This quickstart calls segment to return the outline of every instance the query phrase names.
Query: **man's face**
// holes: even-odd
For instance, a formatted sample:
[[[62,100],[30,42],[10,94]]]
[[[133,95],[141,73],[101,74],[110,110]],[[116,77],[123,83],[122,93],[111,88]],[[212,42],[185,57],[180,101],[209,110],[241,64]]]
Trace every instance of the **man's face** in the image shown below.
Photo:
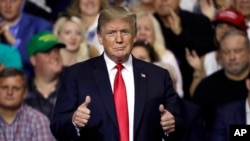
[[[24,0],[0,0],[0,14],[2,18],[6,21],[12,22],[13,21],[17,19],[20,15],[21,11],[21,7],[24,2]]]
[[[240,11],[244,16],[248,16],[249,18],[250,14],[250,0],[235,0],[235,5],[236,9]]]
[[[120,62],[126,61],[127,60],[129,55],[131,52],[135,35],[134,31],[132,29],[132,24],[128,22],[130,21],[124,20],[117,20],[109,22],[102,26],[100,33],[98,34],[98,38],[101,45],[103,45],[105,53],[109,56],[110,59],[117,63]]]
[[[41,73],[49,75],[54,75],[60,73],[62,69],[62,59],[59,53],[59,48],[54,48],[48,52],[40,52],[31,57],[31,62],[34,67],[36,73],[36,71],[39,71]]]
[[[181,0],[154,0],[154,6],[156,11],[159,15],[164,16],[169,15],[169,9],[171,9],[175,11],[177,11],[179,7],[180,1]]]
[[[247,69],[248,69],[249,63],[249,50],[247,46],[246,45],[244,37],[237,35],[232,35],[226,38],[227,39],[222,40],[221,45],[221,54],[222,64],[224,68],[226,73],[231,75],[235,76],[239,75]]]
[[[10,110],[16,110],[19,108],[23,101],[26,95],[25,81],[19,76],[10,76],[12,77],[8,77],[0,78],[0,108],[4,108]]]

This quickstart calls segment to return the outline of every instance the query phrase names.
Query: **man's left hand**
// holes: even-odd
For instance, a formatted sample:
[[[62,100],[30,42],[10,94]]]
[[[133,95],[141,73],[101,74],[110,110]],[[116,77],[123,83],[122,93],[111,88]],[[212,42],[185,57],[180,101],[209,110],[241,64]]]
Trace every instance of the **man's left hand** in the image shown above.
[[[160,123],[163,129],[167,134],[175,131],[175,119],[173,115],[166,109],[164,107],[162,103],[159,107],[159,110],[161,114],[161,119]]]

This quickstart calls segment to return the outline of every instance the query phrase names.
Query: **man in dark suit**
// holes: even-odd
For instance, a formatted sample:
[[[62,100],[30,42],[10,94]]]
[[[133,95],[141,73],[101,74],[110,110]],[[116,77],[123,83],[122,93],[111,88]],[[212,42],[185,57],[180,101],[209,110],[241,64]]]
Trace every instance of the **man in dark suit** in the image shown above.
[[[132,49],[133,43],[136,33],[136,16],[122,7],[112,7],[102,11],[98,20],[98,27],[97,29],[99,42],[104,46],[104,51],[103,55],[75,65],[65,70],[59,92],[53,118],[51,124],[51,128],[52,132],[57,139],[61,141],[77,140],[94,141],[123,141],[122,130],[128,127],[129,133],[127,141],[162,141],[162,137],[171,139],[181,127],[181,119],[177,118],[180,113],[178,96],[173,88],[170,76],[168,71],[149,63],[144,62],[136,59],[130,54]],[[121,71],[126,87],[126,97],[128,105],[121,110],[116,110],[116,93],[114,93],[115,86],[116,64],[122,64],[124,68]],[[120,120],[117,115],[121,111],[125,110],[128,107],[128,125],[120,129]]]

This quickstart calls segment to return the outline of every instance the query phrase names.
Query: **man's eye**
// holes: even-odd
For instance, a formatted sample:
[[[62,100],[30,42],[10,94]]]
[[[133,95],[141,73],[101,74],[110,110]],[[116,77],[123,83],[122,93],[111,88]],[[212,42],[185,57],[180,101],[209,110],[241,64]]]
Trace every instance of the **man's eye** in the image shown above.
[[[106,33],[108,34],[114,34],[114,32],[112,31],[108,32]]]

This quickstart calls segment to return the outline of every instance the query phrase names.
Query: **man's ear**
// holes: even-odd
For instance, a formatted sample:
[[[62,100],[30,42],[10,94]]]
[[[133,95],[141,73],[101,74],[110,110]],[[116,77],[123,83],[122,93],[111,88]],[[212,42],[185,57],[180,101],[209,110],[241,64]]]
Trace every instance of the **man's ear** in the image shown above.
[[[33,56],[31,56],[30,59],[31,64],[34,66],[35,66],[36,62],[35,57]]]
[[[103,45],[103,41],[101,40],[103,40],[101,35],[100,34],[102,33],[97,33],[98,40],[101,45]]]
[[[25,100],[28,94],[28,90],[25,86],[23,96],[23,100]]]
[[[245,82],[246,86],[248,90],[249,92],[250,90],[250,79],[248,77]]]

